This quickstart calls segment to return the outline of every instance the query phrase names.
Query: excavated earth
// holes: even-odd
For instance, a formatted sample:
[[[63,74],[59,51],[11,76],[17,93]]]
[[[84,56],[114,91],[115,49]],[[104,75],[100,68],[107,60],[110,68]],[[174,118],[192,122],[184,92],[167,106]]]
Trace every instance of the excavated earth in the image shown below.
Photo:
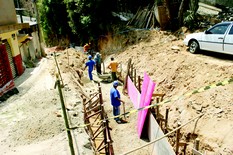
[[[165,114],[166,107],[170,107],[169,114],[168,125],[170,129],[176,128],[179,121],[182,124],[202,113],[204,113],[195,126],[195,122],[190,123],[181,129],[182,139],[188,141],[187,154],[191,154],[190,151],[193,146],[193,139],[189,137],[193,132],[200,140],[200,150],[209,155],[219,154],[228,155],[233,154],[233,87],[232,83],[215,87],[193,95],[183,96],[185,94],[206,86],[221,82],[227,79],[233,78],[233,56],[203,51],[199,54],[190,54],[187,49],[183,44],[183,38],[188,33],[184,28],[179,31],[174,33],[156,30],[146,31],[136,31],[127,36],[120,38],[124,46],[120,49],[111,53],[104,53],[104,45],[102,53],[105,57],[105,67],[109,62],[110,56],[114,56],[117,61],[121,63],[123,76],[126,71],[127,61],[131,58],[138,75],[143,76],[145,71],[157,84],[154,93],[165,93],[164,99],[172,99],[178,96],[177,100],[162,105],[160,109],[161,113]],[[62,116],[59,95],[57,89],[54,89],[56,79],[55,74],[57,71],[54,59],[54,54],[56,54],[64,84],[63,92],[65,97],[65,102],[68,109],[72,126],[83,124],[83,119],[82,106],[80,98],[80,89],[75,82],[80,81],[83,85],[84,92],[89,93],[97,90],[97,85],[89,81],[87,77],[87,71],[82,71],[87,57],[82,53],[73,49],[67,49],[53,53],[53,50],[47,50],[47,57],[40,60],[35,68],[28,68],[22,76],[15,80],[20,93],[11,97],[7,101],[0,103],[0,129],[1,133],[0,140],[0,154],[41,154],[45,155],[56,154],[69,154],[69,148],[63,119]],[[137,116],[135,112],[127,118],[130,123],[124,124],[117,124],[113,121],[110,121],[114,150],[117,155],[147,143],[146,141],[138,138],[136,131],[136,120]],[[80,154],[92,154],[88,140],[88,136],[83,128],[79,128],[71,133],[76,137],[75,146],[76,152]],[[112,117],[112,110],[109,101],[109,90],[111,87],[111,83],[101,83],[105,108],[108,115]],[[126,111],[133,110],[133,106],[128,97],[123,95],[121,96],[126,102]],[[150,154],[149,146],[133,153],[136,154]],[[74,78],[70,68],[77,70],[81,78]],[[94,74],[94,79],[100,81],[95,73]],[[118,88],[122,91],[122,85]],[[171,140],[171,145],[175,142]],[[114,41],[111,46],[114,47]]]

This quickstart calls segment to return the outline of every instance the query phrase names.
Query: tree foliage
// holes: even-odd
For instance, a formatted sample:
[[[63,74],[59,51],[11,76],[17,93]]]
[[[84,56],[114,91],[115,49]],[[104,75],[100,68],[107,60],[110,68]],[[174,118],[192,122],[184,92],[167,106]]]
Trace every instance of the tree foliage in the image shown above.
[[[198,9],[199,5],[198,4],[199,0],[192,0],[191,2],[190,0],[189,6],[189,10],[186,11],[184,15],[184,25],[191,29],[197,26],[198,22],[196,22],[196,13]]]
[[[126,1],[118,0],[39,0],[39,11],[41,22],[42,27],[45,39],[47,43],[51,42],[51,38],[58,38],[63,36],[61,35],[67,34],[71,40],[71,42],[75,42],[76,44],[83,45],[84,43],[97,40],[99,36],[108,34],[116,25],[119,20],[112,16],[112,11],[118,12],[122,11],[126,12],[131,9],[136,11],[139,6],[138,5],[144,4],[150,2],[154,2],[154,0],[136,0],[138,1],[130,0]]]
[[[41,27],[43,31],[43,34],[45,42],[50,45],[57,44],[57,41],[66,37],[68,36],[66,35],[70,35],[71,31],[69,26],[67,22],[68,18],[67,17],[66,7],[62,0],[40,0],[40,2],[38,4],[39,8],[40,20]]]
[[[90,0],[63,0],[66,5],[66,7],[67,11],[69,20],[68,21],[69,25],[72,30],[73,33],[77,36],[76,39],[72,39],[77,42],[82,43],[81,44],[88,41],[93,40],[99,36],[101,34],[105,33],[106,29],[111,23],[111,10],[112,12],[111,2],[108,0],[94,0],[96,1]],[[77,38],[82,38],[81,40]]]

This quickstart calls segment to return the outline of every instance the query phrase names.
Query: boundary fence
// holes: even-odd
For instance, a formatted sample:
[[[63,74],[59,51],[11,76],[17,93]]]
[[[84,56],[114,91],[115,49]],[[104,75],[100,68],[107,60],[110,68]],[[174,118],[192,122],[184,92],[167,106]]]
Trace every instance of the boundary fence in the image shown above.
[[[88,135],[89,136],[92,147],[93,150],[96,155],[98,154],[114,155],[114,152],[112,143],[113,143],[110,132],[111,128],[109,126],[109,121],[103,105],[102,92],[100,85],[100,83],[98,83],[98,92],[97,92],[93,94],[89,94],[85,92],[80,81],[80,77],[77,71],[71,68],[69,68],[72,75],[72,78],[79,88],[80,96],[82,100],[83,106],[83,111],[84,123],[87,124],[91,124],[87,126],[85,126],[85,130]],[[62,108],[68,137],[71,154],[74,155],[75,153],[74,147],[73,144],[73,139],[75,139],[74,135],[72,135],[70,131],[73,130],[77,129],[77,127],[70,127],[70,123],[68,117],[67,110],[63,99],[62,88],[64,88],[64,85],[61,74],[56,58],[56,54],[54,54],[54,57],[58,71],[58,74],[56,75],[57,79],[55,86],[55,87],[58,86],[59,93],[61,101]],[[102,120],[104,121],[99,121]]]
[[[163,102],[165,94],[165,93],[157,93],[152,95],[152,99],[151,104],[156,104],[158,105],[150,108],[149,107],[149,112],[148,117],[149,121],[147,125],[147,131],[150,141],[153,141],[154,138],[162,137],[164,134],[171,133],[167,136],[169,141],[174,143],[170,144],[166,142],[167,141],[161,143],[160,146],[155,144],[152,147],[152,154],[159,154],[158,150],[153,150],[156,149],[163,148],[167,151],[159,153],[167,153],[172,154],[170,153],[174,152],[174,154],[178,154],[182,153],[185,155],[188,144],[188,141],[181,141],[181,139],[182,135],[180,130],[181,124],[180,122],[177,123],[177,127],[178,129],[174,132],[170,132],[173,130],[171,129],[170,129],[168,124],[169,108],[167,107],[165,112],[165,116],[161,114],[160,106],[159,103]],[[128,61],[125,79],[124,81],[123,92],[121,93],[127,94],[127,77],[129,76],[140,93],[141,91],[142,83],[143,79],[139,76],[137,76],[137,71],[134,67],[134,65],[131,58]],[[188,136],[192,139],[195,140],[193,149],[192,150],[193,155],[202,155],[201,151],[199,149],[199,142],[198,135],[195,133],[190,133],[192,134]],[[159,126],[158,128],[152,121],[151,123],[151,121],[154,117],[156,121]],[[173,148],[168,145],[172,145],[174,149],[174,151],[173,151],[169,149]],[[195,125],[196,127],[197,121],[198,121],[200,117],[197,117],[197,119]],[[160,134],[156,136],[158,137],[152,137],[156,134]],[[152,132],[153,128],[157,130],[154,130],[155,133]],[[156,129],[159,128],[158,130]]]

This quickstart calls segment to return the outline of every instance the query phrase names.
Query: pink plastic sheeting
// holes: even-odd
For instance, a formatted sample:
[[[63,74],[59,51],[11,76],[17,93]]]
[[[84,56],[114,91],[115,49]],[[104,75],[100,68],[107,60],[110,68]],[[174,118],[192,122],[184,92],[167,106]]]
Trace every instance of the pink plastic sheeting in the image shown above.
[[[152,95],[153,95],[153,92],[156,85],[157,84],[153,82],[145,72],[144,74],[144,78],[142,86],[142,90],[141,95],[140,104],[139,108],[146,106],[148,106],[150,104]],[[141,137],[142,130],[144,125],[145,120],[147,115],[148,109],[144,109],[146,110],[142,110],[138,112],[138,119],[137,126],[138,136]]]
[[[127,82],[127,91],[131,101],[132,101],[132,102],[134,106],[134,108],[138,109],[139,107],[140,101],[140,97],[141,95],[137,89],[132,81],[128,75]]]

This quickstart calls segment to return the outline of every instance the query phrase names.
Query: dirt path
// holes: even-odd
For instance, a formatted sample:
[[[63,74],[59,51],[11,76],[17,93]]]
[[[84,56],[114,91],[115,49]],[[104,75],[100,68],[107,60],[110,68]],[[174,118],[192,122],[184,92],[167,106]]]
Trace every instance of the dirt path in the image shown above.
[[[42,59],[39,63],[37,67],[33,69],[27,69],[25,74],[18,79],[16,79],[16,84],[18,89],[20,93],[9,98],[5,103],[1,104],[1,133],[5,133],[1,137],[1,154],[14,154],[17,150],[21,146],[28,144],[36,143],[54,137],[57,139],[62,136],[57,136],[62,133],[62,120],[58,120],[53,113],[57,107],[56,103],[58,99],[57,92],[53,89],[54,83],[54,78],[50,75],[48,66],[50,66],[50,62],[46,59]],[[33,151],[27,148],[22,147],[24,154],[31,154]],[[49,151],[52,147],[52,146],[57,144],[53,142],[53,144],[47,145],[45,144],[48,148]],[[61,146],[64,144],[60,144]]]
[[[117,154],[121,154],[128,150],[138,147],[147,143],[147,142],[143,140],[138,138],[137,129],[137,113],[134,113],[127,118],[125,119],[129,122],[125,124],[117,124],[114,120],[110,120],[110,127],[112,128],[111,135],[114,142],[113,143],[114,152]],[[110,103],[110,96],[109,94],[112,87],[112,83],[106,84],[107,83],[103,84],[103,82],[101,85],[103,94],[104,104],[105,111],[106,111],[109,117],[113,117],[112,111],[112,107]],[[123,95],[122,92],[123,87],[122,86],[118,86],[118,88],[117,88],[121,94],[121,98],[125,101],[125,109],[126,111],[130,111],[134,109],[133,105],[129,99],[128,96]],[[139,155],[143,154],[144,155],[148,155],[150,154],[149,149],[150,148],[146,147],[142,149],[141,150],[134,153],[135,155]],[[123,113],[123,107],[121,104],[121,113]]]
[[[59,155],[63,154],[65,155],[70,153],[65,129],[63,117],[57,117],[56,113],[61,113],[60,102],[58,91],[54,89],[55,79],[54,73],[55,69],[54,61],[53,57],[42,58],[35,69],[27,69],[25,73],[18,79],[15,81],[20,93],[11,97],[5,102],[0,105],[1,114],[0,115],[1,133],[0,142],[0,154],[12,155],[21,154],[30,155],[28,154]],[[66,103],[77,103],[80,110],[78,117],[79,119],[72,123],[82,123],[81,110],[80,102],[75,95],[77,95],[74,83],[70,85],[66,86],[63,93],[65,98]],[[81,129],[73,133],[80,141],[78,145],[79,149],[79,153],[87,152],[90,155],[91,151],[82,146],[89,143],[86,133]],[[64,82],[66,83],[70,82],[71,78],[64,74]]]

